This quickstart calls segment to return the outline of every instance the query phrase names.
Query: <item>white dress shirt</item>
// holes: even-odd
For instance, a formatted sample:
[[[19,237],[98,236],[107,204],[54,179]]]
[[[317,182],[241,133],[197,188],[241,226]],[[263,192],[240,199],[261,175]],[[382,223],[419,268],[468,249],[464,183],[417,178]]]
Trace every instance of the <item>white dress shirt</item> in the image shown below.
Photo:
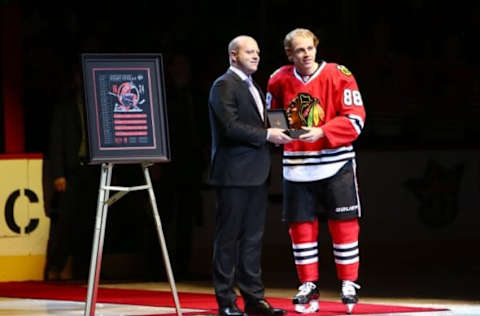
[[[263,121],[264,119],[264,106],[259,92],[253,83],[253,80],[251,76],[248,76],[239,69],[231,65],[229,69],[236,73],[240,78],[248,84],[249,90],[254,99],[257,106],[257,108],[262,119]]]

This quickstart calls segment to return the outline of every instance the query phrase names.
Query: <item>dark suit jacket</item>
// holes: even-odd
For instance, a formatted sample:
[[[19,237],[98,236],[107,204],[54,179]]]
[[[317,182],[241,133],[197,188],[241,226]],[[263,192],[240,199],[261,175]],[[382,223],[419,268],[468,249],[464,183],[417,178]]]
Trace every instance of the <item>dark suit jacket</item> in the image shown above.
[[[209,112],[212,135],[211,167],[209,177],[209,184],[217,186],[250,186],[263,184],[267,178],[270,170],[270,158],[269,149],[266,138],[267,134],[266,125],[262,120],[253,97],[249,91],[247,83],[241,80],[239,76],[230,70],[213,82],[209,97]],[[264,96],[259,86],[255,84],[263,100]]]

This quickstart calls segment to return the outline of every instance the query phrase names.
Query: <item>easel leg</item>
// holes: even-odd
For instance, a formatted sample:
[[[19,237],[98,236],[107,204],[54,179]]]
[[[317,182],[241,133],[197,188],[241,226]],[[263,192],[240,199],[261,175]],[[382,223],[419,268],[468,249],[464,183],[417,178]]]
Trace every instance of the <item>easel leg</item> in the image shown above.
[[[178,316],[182,316],[179,300],[172,271],[163,231],[161,222],[158,211],[155,197],[152,186],[147,164],[142,164],[142,168],[144,173],[145,179],[149,188],[148,189],[153,214],[159,238],[167,274],[174,300],[177,314]]]
[[[108,206],[106,202],[109,197],[109,190],[105,188],[110,185],[112,173],[113,164],[109,163],[103,163],[101,169],[101,173],[96,218],[94,236],[91,259],[88,285],[86,306],[85,307],[84,316],[95,316],[95,307],[97,298],[98,286],[100,274],[104,239]]]

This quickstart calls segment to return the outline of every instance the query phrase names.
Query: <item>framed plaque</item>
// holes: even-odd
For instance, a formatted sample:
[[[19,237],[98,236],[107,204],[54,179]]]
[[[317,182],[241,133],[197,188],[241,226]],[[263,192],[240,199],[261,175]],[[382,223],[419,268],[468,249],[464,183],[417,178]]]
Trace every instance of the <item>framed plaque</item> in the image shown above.
[[[86,129],[88,137],[89,163],[96,164],[105,162],[126,163],[157,162],[165,162],[170,161],[170,154],[165,91],[163,62],[161,54],[82,54],[82,61],[85,101]]]
[[[301,135],[306,133],[309,131],[302,129],[292,129],[289,123],[285,110],[281,109],[272,109],[267,111],[267,116],[270,127],[284,129],[284,133],[288,135],[289,137],[293,138],[297,138]]]
[[[282,109],[276,109],[274,110],[268,110],[267,113],[268,120],[270,127],[274,128],[278,128],[286,130],[289,129],[289,126],[286,114],[284,110]]]

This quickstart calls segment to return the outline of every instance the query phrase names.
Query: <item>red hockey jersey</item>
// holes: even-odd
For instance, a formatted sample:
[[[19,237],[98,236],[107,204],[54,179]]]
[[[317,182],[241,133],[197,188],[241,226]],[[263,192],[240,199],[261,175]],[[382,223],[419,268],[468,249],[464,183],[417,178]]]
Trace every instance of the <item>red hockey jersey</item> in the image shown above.
[[[351,143],[358,138],[363,128],[365,119],[365,112],[361,95],[353,75],[345,66],[329,63],[322,61],[316,71],[308,78],[302,78],[293,65],[284,66],[272,74],[268,83],[267,92],[267,108],[285,108],[290,118],[290,122],[295,129],[304,126],[322,128],[325,136],[312,143],[297,140],[284,145],[284,154],[283,161],[285,178],[292,181],[312,181],[326,178],[334,175],[347,161],[356,157]]]

